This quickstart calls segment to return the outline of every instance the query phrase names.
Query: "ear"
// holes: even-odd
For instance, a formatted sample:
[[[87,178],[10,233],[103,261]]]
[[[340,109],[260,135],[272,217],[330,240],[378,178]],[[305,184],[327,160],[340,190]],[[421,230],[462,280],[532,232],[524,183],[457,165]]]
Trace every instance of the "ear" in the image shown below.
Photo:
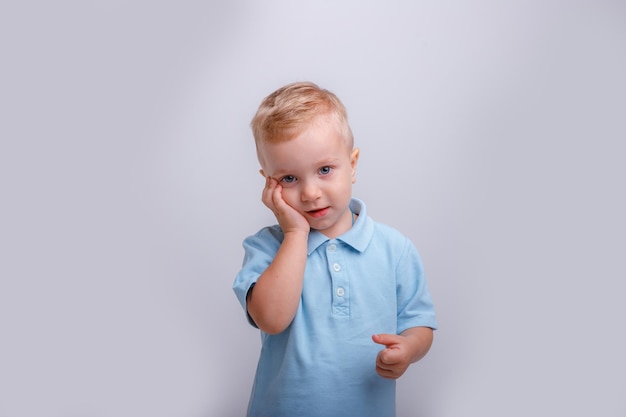
[[[264,177],[264,178],[268,178],[267,177],[264,172],[263,169],[260,169],[259,171],[260,175]]]
[[[356,181],[356,168],[358,161],[360,153],[360,152],[359,148],[354,148],[352,152],[351,153],[350,159],[352,172],[352,183],[354,184]]]

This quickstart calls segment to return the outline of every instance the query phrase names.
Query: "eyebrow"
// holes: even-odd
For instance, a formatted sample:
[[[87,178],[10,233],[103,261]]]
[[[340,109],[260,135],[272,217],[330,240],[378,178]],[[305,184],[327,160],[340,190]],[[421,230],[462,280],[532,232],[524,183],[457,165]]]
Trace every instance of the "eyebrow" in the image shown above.
[[[340,159],[341,158],[333,157],[331,158],[324,159],[315,164],[318,166],[323,166],[337,163]]]
[[[314,166],[321,167],[329,165],[333,165],[337,163],[340,159],[341,158],[334,157],[330,157],[332,158],[324,159],[320,160],[320,161],[315,163]],[[281,177],[287,175],[292,175],[293,170],[291,169],[279,169],[271,176],[274,177]]]

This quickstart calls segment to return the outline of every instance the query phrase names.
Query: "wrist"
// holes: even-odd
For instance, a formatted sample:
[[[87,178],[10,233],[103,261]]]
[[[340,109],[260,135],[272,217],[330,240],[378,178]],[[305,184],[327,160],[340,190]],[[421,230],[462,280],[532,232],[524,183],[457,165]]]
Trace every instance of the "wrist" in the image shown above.
[[[308,236],[310,232],[310,229],[302,230],[304,229],[294,229],[296,228],[292,229],[283,230],[284,240],[301,239],[308,240]]]
[[[431,328],[425,327],[414,327],[408,329],[401,333],[409,343],[408,344],[411,350],[411,363],[417,362],[425,356],[431,347],[433,339],[433,332]]]

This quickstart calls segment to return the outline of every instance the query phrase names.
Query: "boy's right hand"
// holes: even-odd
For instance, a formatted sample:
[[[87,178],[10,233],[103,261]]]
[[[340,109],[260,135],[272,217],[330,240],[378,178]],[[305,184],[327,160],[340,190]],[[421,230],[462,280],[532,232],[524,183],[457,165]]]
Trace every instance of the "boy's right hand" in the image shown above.
[[[308,233],[310,230],[310,226],[306,218],[284,200],[282,196],[282,187],[276,179],[270,177],[266,177],[266,183],[262,195],[262,201],[274,214],[283,232],[284,233],[301,231]]]

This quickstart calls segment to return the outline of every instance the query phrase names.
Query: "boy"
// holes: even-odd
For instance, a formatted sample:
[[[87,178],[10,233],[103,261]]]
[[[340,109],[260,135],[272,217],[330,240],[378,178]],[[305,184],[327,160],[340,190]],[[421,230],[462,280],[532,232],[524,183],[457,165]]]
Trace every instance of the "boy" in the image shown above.
[[[403,374],[410,364],[419,360],[429,351],[436,326],[435,315],[418,253],[410,241],[394,229],[375,222],[367,216],[365,204],[351,196],[360,149],[354,147],[345,107],[334,94],[311,83],[294,83],[282,87],[264,99],[251,123],[262,173],[266,180],[261,200],[275,215],[279,225],[264,228],[244,241],[245,256],[242,268],[235,280],[233,288],[251,323],[261,331],[262,347],[248,410],[250,417],[328,417],[332,416],[379,417],[395,416],[395,380]]]

